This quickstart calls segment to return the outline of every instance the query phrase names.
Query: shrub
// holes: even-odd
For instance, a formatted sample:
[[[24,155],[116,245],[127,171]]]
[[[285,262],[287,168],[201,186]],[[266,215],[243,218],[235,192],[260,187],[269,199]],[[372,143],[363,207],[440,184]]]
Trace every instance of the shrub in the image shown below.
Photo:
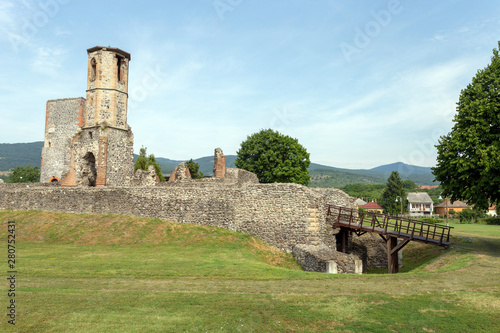
[[[481,219],[481,224],[494,225],[500,225],[500,217],[496,216],[497,217],[489,217]]]
[[[445,223],[443,218],[436,218],[426,217],[419,220],[426,223],[441,224]]]
[[[459,213],[460,223],[468,224],[473,223],[477,223],[479,218],[481,218],[486,217],[484,213],[480,211],[468,208]]]

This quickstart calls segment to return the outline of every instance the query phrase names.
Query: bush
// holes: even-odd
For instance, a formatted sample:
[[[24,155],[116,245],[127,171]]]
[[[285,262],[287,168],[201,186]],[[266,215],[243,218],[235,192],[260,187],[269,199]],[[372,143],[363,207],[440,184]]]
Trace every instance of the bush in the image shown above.
[[[459,215],[460,223],[464,224],[477,223],[478,223],[478,219],[481,218],[485,217],[484,213],[480,211],[468,208],[457,214]]]
[[[500,225],[500,217],[496,216],[498,217],[489,217],[481,219],[481,224],[494,225]]]
[[[424,217],[426,218],[422,218],[419,220],[426,223],[439,224],[443,224],[445,223],[444,219],[440,218],[436,218]]]

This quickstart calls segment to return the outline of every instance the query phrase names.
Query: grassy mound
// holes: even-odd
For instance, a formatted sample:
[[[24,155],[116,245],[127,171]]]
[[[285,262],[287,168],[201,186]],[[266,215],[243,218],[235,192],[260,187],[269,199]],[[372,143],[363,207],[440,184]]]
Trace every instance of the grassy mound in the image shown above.
[[[0,211],[0,238],[7,240],[7,220],[16,220],[17,322],[15,327],[10,327],[5,320],[0,323],[0,331],[25,332],[292,332],[387,332],[499,332],[500,325],[500,227],[484,225],[457,225],[454,234],[455,246],[449,250],[418,244],[408,245],[404,256],[409,272],[398,274],[337,275],[305,272],[300,269],[290,255],[277,250],[250,236],[214,227],[172,223],[155,219],[111,215]],[[8,304],[7,292],[2,294],[0,304]]]

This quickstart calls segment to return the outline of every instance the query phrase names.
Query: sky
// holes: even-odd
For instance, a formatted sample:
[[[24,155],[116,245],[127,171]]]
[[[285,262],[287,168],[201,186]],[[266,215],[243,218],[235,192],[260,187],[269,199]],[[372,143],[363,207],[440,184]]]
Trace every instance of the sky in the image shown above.
[[[311,162],[343,168],[366,169],[399,161],[420,166],[435,166],[438,138],[450,132],[460,92],[470,83],[477,71],[487,66],[500,38],[500,1],[439,1],[394,0],[386,1],[224,0],[154,1],[0,0],[0,143],[44,141],[46,100],[86,96],[87,49],[96,46],[113,46],[130,53],[128,122],[134,134],[134,149],[137,154],[142,145],[158,157],[182,160],[213,155],[214,149],[220,146],[226,155],[235,154],[246,137],[263,129],[271,128],[296,139],[309,151]]]

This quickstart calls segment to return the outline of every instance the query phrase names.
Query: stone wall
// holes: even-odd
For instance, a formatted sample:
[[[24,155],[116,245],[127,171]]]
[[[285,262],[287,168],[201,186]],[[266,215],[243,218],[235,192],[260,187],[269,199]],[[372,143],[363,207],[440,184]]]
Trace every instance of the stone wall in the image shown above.
[[[33,186],[29,188],[0,185],[0,209],[25,210],[38,210],[79,213],[109,213],[158,218],[178,222],[217,226],[254,235],[270,244],[289,253],[296,244],[322,245],[334,242],[326,231],[326,208],[330,199],[338,203],[342,202],[350,207],[354,207],[354,200],[342,191],[334,190],[318,190],[295,184],[250,184],[243,186],[227,181],[202,181],[182,180],[153,187],[103,187],[99,188],[79,187]]]
[[[54,179],[60,180],[64,172],[68,170],[70,166],[71,146],[71,141],[82,125],[85,109],[85,98],[71,98],[52,100],[47,101],[46,114],[46,119],[44,145],[42,152],[41,175],[40,182],[48,182]]]
[[[358,256],[352,254],[348,254],[336,251],[324,245],[318,246],[302,244],[299,244],[293,247],[293,255],[298,262],[306,271],[319,272],[327,272],[328,261],[334,261],[336,264],[337,273],[349,274],[360,273],[365,269],[365,265],[360,265],[362,270],[358,271],[356,265],[361,262]]]
[[[129,131],[108,127],[96,126],[98,127],[84,129],[74,137],[71,148],[69,173],[63,175],[61,182],[63,186],[121,186],[130,184],[133,176],[133,135],[130,129]]]

